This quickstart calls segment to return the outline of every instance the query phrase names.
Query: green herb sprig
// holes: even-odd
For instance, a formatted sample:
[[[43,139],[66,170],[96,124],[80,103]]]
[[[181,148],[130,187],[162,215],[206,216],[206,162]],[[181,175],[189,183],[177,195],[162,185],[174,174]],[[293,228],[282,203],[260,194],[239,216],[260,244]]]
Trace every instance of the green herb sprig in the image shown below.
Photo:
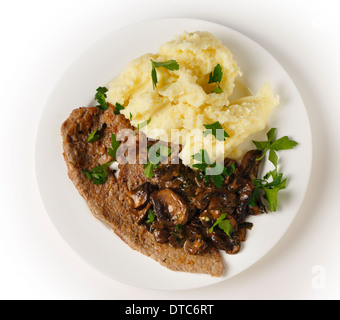
[[[111,148],[108,149],[108,155],[112,157],[114,161],[115,159],[116,161],[117,151],[120,145],[120,143],[117,139],[116,135],[114,134],[112,134],[111,137]]]
[[[204,132],[204,137],[205,137],[210,134],[214,135],[218,141],[225,141],[225,138],[230,137],[229,135],[223,128],[219,121],[218,121],[212,124],[205,125],[203,126],[207,129]],[[223,138],[222,136],[217,134],[217,130],[223,130]]]
[[[278,192],[286,188],[287,179],[283,179],[283,173],[277,173],[276,168],[266,174],[262,179],[253,179],[255,186],[255,190],[249,204],[254,207],[255,203],[255,200],[260,197],[260,190],[264,191],[264,198],[267,200],[269,209],[270,211],[274,212],[277,210],[278,202]],[[271,181],[267,180],[271,177]]]
[[[258,150],[262,151],[262,154],[260,158],[256,159],[258,161],[265,157],[266,153],[269,151],[268,160],[274,165],[274,169],[265,174],[262,179],[254,179],[255,189],[249,204],[251,206],[255,206],[256,200],[260,199],[261,195],[261,190],[268,203],[269,210],[274,212],[277,210],[278,202],[278,192],[286,188],[287,179],[283,179],[283,173],[278,173],[278,162],[279,158],[277,152],[281,150],[286,150],[294,148],[298,143],[295,141],[290,139],[286,136],[276,139],[275,136],[276,132],[276,128],[273,128],[268,131],[267,136],[267,141],[252,141]]]
[[[231,238],[231,237],[230,233],[234,232],[234,229],[230,221],[231,220],[226,219],[227,214],[222,214],[216,221],[213,225],[209,230],[209,233],[212,233],[214,228],[217,226],[221,229]]]
[[[96,129],[91,133],[90,134],[88,137],[87,141],[90,143],[92,143],[100,139],[101,138],[101,134],[99,133],[98,128]]]
[[[156,217],[154,212],[150,209],[149,209],[147,217],[147,219],[146,223],[152,223],[155,219]]]
[[[192,156],[193,159],[199,162],[199,163],[194,164],[193,167],[198,169],[204,173],[204,178],[207,182],[211,180],[215,186],[215,187],[220,188],[222,187],[225,177],[223,176],[230,176],[235,170],[235,166],[231,166],[228,168],[226,168],[220,164],[216,162],[212,164],[209,155],[207,151],[201,148],[200,152]],[[218,171],[222,173],[214,175],[208,173],[208,168],[216,168],[217,172]]]
[[[109,90],[105,87],[99,87],[95,90],[97,91],[95,95],[95,100],[99,103],[97,104],[99,105],[95,106],[101,110],[107,110],[109,107],[107,103],[106,104],[106,99],[107,97],[106,92]]]
[[[220,86],[220,83],[222,79],[223,73],[223,72],[222,68],[220,64],[217,64],[214,69],[209,75],[209,84],[212,83],[216,83],[219,85],[211,92],[214,93],[222,93],[223,91]]]
[[[119,115],[122,110],[124,110],[124,107],[120,104],[117,102],[115,106],[115,110],[114,113],[115,115]]]
[[[172,71],[177,70],[179,70],[179,65],[176,60],[171,60],[163,62],[156,62],[151,59],[150,59],[152,66],[151,76],[153,85],[153,89],[155,89],[157,85],[158,81],[156,69],[157,68],[163,67],[167,69]]]
[[[137,127],[138,127],[138,131],[139,130],[146,126],[151,122],[151,118],[149,118],[149,119],[144,121],[140,123],[139,123]]]
[[[154,177],[154,170],[159,168],[159,163],[161,162],[170,156],[172,152],[172,149],[158,142],[154,145],[148,148],[148,159],[147,164],[144,165],[144,174],[147,178],[151,178],[150,179]]]
[[[256,141],[252,140],[258,150],[262,151],[262,153],[261,157],[256,160],[261,160],[269,150],[269,159],[276,167],[278,158],[276,151],[291,149],[295,147],[298,143],[288,138],[288,136],[285,136],[278,139],[275,139],[276,129],[277,128],[273,128],[268,131],[267,136],[268,140],[266,141]]]
[[[86,177],[90,180],[96,185],[105,183],[107,180],[108,175],[107,168],[113,163],[111,162],[108,163],[103,165],[98,166],[94,168],[90,171],[85,169],[82,170]]]

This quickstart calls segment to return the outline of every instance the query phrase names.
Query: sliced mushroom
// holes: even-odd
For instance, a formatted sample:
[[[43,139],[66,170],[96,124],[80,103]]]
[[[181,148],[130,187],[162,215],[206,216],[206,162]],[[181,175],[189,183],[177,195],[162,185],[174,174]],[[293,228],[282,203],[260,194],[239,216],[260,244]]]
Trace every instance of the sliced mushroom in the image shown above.
[[[207,208],[201,213],[199,217],[203,225],[207,227],[211,227],[216,220],[223,214],[227,214],[227,218],[231,223],[236,231],[237,227],[237,223],[233,216],[234,210],[235,212],[237,198],[236,194],[228,190],[220,190],[215,192]]]
[[[154,189],[154,187],[149,183],[147,182],[130,191],[127,194],[130,200],[130,206],[135,209],[139,209],[146,205],[149,200],[150,196]]]
[[[222,212],[231,215],[234,211],[236,206],[237,196],[235,193],[228,190],[219,190],[219,191],[215,193],[211,200],[207,209],[208,211],[212,211],[214,210]]]
[[[228,189],[233,191],[237,191],[244,186],[247,181],[252,181],[252,180],[257,178],[260,162],[260,161],[255,160],[258,159],[261,155],[261,151],[257,150],[251,150],[246,153],[242,159],[240,166],[236,168],[234,177],[231,183],[229,184]]]
[[[161,220],[165,220],[170,221],[175,225],[179,224],[183,226],[188,220],[189,216],[189,210],[187,205],[183,198],[177,193],[170,189],[163,189],[152,194],[151,198],[156,216]]]
[[[240,222],[244,221],[247,216],[249,215],[250,211],[250,209],[249,204],[253,194],[254,189],[254,185],[252,181],[247,181],[245,185],[239,190],[239,202],[236,209],[236,216],[238,221]]]
[[[240,240],[236,237],[230,237],[223,232],[222,230],[215,229],[210,233],[209,231],[208,234],[210,239],[214,244],[214,246],[218,249],[226,251],[229,254],[235,254],[239,252],[240,248]]]
[[[172,247],[176,248],[183,247],[183,245],[186,239],[183,233],[176,232],[172,232],[172,233],[169,237],[169,243]]]
[[[208,206],[212,196],[213,196],[213,190],[210,188],[205,188],[199,187],[196,192],[196,195],[194,199],[194,203],[197,208],[201,210],[204,210]]]
[[[191,234],[186,240],[184,244],[184,251],[192,255],[196,255],[200,254],[206,249],[208,245],[207,243],[201,234],[195,233]]]
[[[240,165],[241,177],[245,179],[249,179],[254,180],[252,179],[258,178],[257,177],[260,161],[255,160],[261,157],[262,152],[258,150],[250,150],[243,157]]]
[[[160,243],[166,243],[168,240],[169,236],[169,232],[165,229],[155,229],[153,233],[154,233],[154,237],[157,242]]]
[[[246,231],[247,229],[251,230],[253,226],[253,224],[249,222],[244,222],[239,225],[239,228],[237,232],[236,231],[236,235],[242,243],[243,242],[246,240]]]
[[[145,207],[139,210],[135,210],[134,212],[136,217],[136,222],[139,226],[142,222],[146,217],[148,213],[150,208],[151,208],[151,203],[148,203]]]
[[[233,181],[238,170],[238,165],[236,161],[232,159],[226,158],[224,161],[224,167],[228,169],[226,170],[230,170],[230,168],[234,167],[234,172],[230,172],[230,174],[226,175],[225,180],[225,185],[228,185]]]
[[[154,237],[157,242],[160,243],[167,243],[170,235],[168,223],[165,221],[156,220],[152,223],[151,228],[151,230],[153,230]]]

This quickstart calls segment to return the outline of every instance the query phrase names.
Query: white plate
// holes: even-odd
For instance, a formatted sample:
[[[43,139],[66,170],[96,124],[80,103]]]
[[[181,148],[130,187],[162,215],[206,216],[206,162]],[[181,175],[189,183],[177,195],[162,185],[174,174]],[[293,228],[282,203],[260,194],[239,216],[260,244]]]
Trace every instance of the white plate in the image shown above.
[[[207,286],[226,280],[248,268],[266,254],[282,237],[292,222],[302,203],[308,183],[312,159],[312,150],[311,133],[308,117],[302,100],[295,86],[289,76],[276,60],[263,48],[247,37],[227,27],[206,21],[187,19],[164,19],[145,22],[133,25],[117,31],[102,39],[86,50],[69,68],[54,89],[43,112],[36,141],[36,173],[41,197],[47,212],[55,227],[70,246],[89,263],[105,275],[128,284],[145,288],[174,290],[179,289],[189,289]],[[158,46],[184,31],[209,31],[229,47],[245,76],[246,85],[255,93],[265,80],[270,82],[274,90],[281,98],[280,106],[275,110],[267,128],[278,127],[278,136],[288,135],[300,143],[295,149],[280,152],[280,161],[285,175],[288,179],[287,189],[279,193],[279,207],[277,212],[250,218],[254,225],[238,255],[224,255],[226,270],[225,275],[220,278],[203,275],[174,272],[163,267],[153,260],[131,249],[116,236],[110,229],[92,216],[86,204],[67,176],[66,166],[63,159],[60,131],[61,125],[74,108],[93,105],[96,88],[107,84],[122,71],[127,63],[145,53],[158,51]]]

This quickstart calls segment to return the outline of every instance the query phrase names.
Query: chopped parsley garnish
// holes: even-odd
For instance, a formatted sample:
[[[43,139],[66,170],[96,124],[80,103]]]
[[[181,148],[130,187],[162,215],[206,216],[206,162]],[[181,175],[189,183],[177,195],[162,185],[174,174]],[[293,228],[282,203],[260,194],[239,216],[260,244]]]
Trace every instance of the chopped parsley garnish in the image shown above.
[[[228,219],[224,219],[226,218],[226,214],[222,214],[216,221],[213,225],[209,230],[209,233],[212,233],[214,228],[217,226],[221,229],[230,237],[231,237],[230,233],[234,232],[234,229],[232,225]]]
[[[217,163],[218,162],[212,163],[211,162],[207,151],[203,149],[203,151],[201,148],[200,152],[192,156],[193,159],[199,162],[199,163],[194,164],[193,167],[198,169],[204,173],[204,179],[208,182],[210,179],[216,187],[221,188],[225,179],[224,175],[225,176],[229,176],[234,172],[235,168],[236,167],[229,166],[232,168],[226,168],[222,165]],[[211,169],[215,169],[213,171],[219,172],[219,174],[209,174],[211,171]]]
[[[150,209],[149,209],[147,217],[148,221],[147,219],[146,223],[152,223],[155,219],[156,216],[155,216],[154,212]]]
[[[212,83],[216,83],[219,85],[211,92],[214,93],[219,93],[223,92],[223,91],[220,86],[220,82],[221,82],[223,74],[222,68],[220,64],[217,64],[214,69],[209,75],[209,84]]]
[[[182,232],[183,228],[182,224],[176,224],[175,227],[175,232],[178,233]]]
[[[267,136],[268,140],[266,141],[253,141],[257,149],[262,151],[262,156],[256,160],[260,160],[264,157],[268,150],[270,151],[269,158],[269,159],[276,167],[278,157],[277,156],[276,151],[283,150],[291,149],[297,145],[297,142],[291,140],[286,136],[280,138],[276,140],[275,138],[276,128],[273,128],[268,131]]]
[[[286,188],[286,183],[287,179],[283,179],[283,173],[278,173],[276,168],[269,172],[261,179],[254,179],[253,181],[255,185],[255,189],[252,196],[249,205],[254,207],[256,199],[259,199],[260,195],[260,190],[262,190],[264,194],[264,198],[267,200],[270,211],[275,212],[278,204],[277,197],[279,191]],[[271,177],[271,181],[267,180]]]
[[[109,107],[107,103],[106,104],[106,100],[107,96],[106,93],[108,90],[107,88],[103,87],[98,87],[96,91],[98,92],[95,95],[95,99],[98,103],[97,108],[99,108],[101,110],[107,110]]]
[[[235,163],[234,161],[231,165],[226,168],[226,172],[227,172],[226,174],[227,176],[231,176],[235,171],[236,167],[235,169]]]
[[[115,110],[114,113],[115,115],[119,115],[120,113],[120,111],[124,110],[124,107],[120,104],[117,102],[115,106]]]
[[[277,201],[279,191],[286,188],[287,179],[283,179],[283,173],[278,173],[278,158],[277,151],[290,149],[294,148],[297,144],[297,142],[290,139],[286,136],[282,137],[278,139],[275,139],[276,128],[273,128],[268,131],[267,135],[268,141],[253,141],[257,149],[263,152],[260,158],[256,159],[258,161],[262,159],[266,154],[269,150],[269,154],[268,158],[273,165],[275,166],[274,170],[270,171],[264,175],[263,179],[254,179],[255,189],[249,204],[251,206],[255,206],[256,199],[260,199],[261,191],[268,203],[269,211],[276,211],[278,204],[278,199]]]
[[[210,134],[214,135],[218,141],[225,141],[225,138],[230,137],[229,135],[223,128],[219,121],[218,121],[214,123],[209,125],[205,125],[203,126],[207,129],[204,132],[204,137],[205,137]],[[222,130],[218,132],[221,133],[222,133],[223,130],[223,137],[222,134],[217,134],[217,130]]]
[[[149,118],[149,119],[144,121],[139,124],[138,125],[138,130],[139,130],[146,126],[151,122],[151,118]]]
[[[156,164],[152,164],[152,163],[148,161],[147,164],[144,165],[144,170],[145,168],[144,173],[145,177],[150,178],[150,179],[154,177],[154,170],[158,168],[159,166]]]
[[[163,67],[167,69],[172,71],[175,70],[179,70],[179,66],[176,60],[171,60],[164,62],[156,62],[151,59],[150,60],[152,65],[152,69],[151,74],[153,85],[153,89],[155,89],[157,85],[158,81],[156,69],[157,68]]]
[[[96,185],[105,183],[107,180],[108,174],[107,169],[112,163],[113,162],[109,162],[109,163],[102,165],[96,167],[89,171],[85,169],[82,170],[86,177],[90,180]]]
[[[210,73],[209,78],[209,83],[212,83],[221,82],[223,74],[222,67],[221,68],[220,64],[217,64],[214,69],[212,73]]]
[[[98,128],[92,132],[88,137],[87,141],[91,143],[96,141],[100,139],[101,137],[100,133],[98,132]]]
[[[222,93],[223,91],[221,87],[220,86],[219,84],[212,92],[213,93]]]
[[[115,161],[116,159],[117,151],[120,145],[120,143],[117,139],[116,135],[114,134],[112,134],[111,137],[111,144],[112,148],[109,148],[108,153],[108,155],[112,157]]]
[[[172,153],[172,149],[158,142],[152,146],[148,148],[148,159],[147,164],[144,165],[144,174],[147,178],[151,178],[150,179],[154,177],[154,170],[158,168],[159,168],[158,164],[169,157]]]
[[[133,117],[131,111],[130,114],[130,121],[131,121]]]

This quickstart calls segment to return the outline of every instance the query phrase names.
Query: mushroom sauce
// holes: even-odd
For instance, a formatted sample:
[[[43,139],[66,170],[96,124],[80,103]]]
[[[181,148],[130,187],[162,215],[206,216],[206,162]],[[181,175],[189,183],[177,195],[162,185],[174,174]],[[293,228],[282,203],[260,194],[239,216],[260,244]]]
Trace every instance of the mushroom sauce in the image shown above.
[[[197,255],[205,251],[211,245],[230,254],[239,253],[241,242],[245,240],[246,229],[251,229],[253,225],[245,220],[250,215],[257,215],[266,211],[265,207],[258,198],[253,196],[255,188],[253,180],[257,178],[260,163],[257,159],[262,155],[261,151],[251,150],[246,153],[240,163],[228,158],[224,161],[225,168],[233,168],[230,174],[222,176],[224,180],[222,185],[219,189],[210,181],[205,178],[199,170],[195,170],[182,164],[161,164],[154,171],[154,177],[149,181],[142,184],[128,193],[130,207],[136,216],[136,223],[143,226],[154,235],[155,241],[162,243],[168,243],[175,248],[182,247],[188,254]]]

